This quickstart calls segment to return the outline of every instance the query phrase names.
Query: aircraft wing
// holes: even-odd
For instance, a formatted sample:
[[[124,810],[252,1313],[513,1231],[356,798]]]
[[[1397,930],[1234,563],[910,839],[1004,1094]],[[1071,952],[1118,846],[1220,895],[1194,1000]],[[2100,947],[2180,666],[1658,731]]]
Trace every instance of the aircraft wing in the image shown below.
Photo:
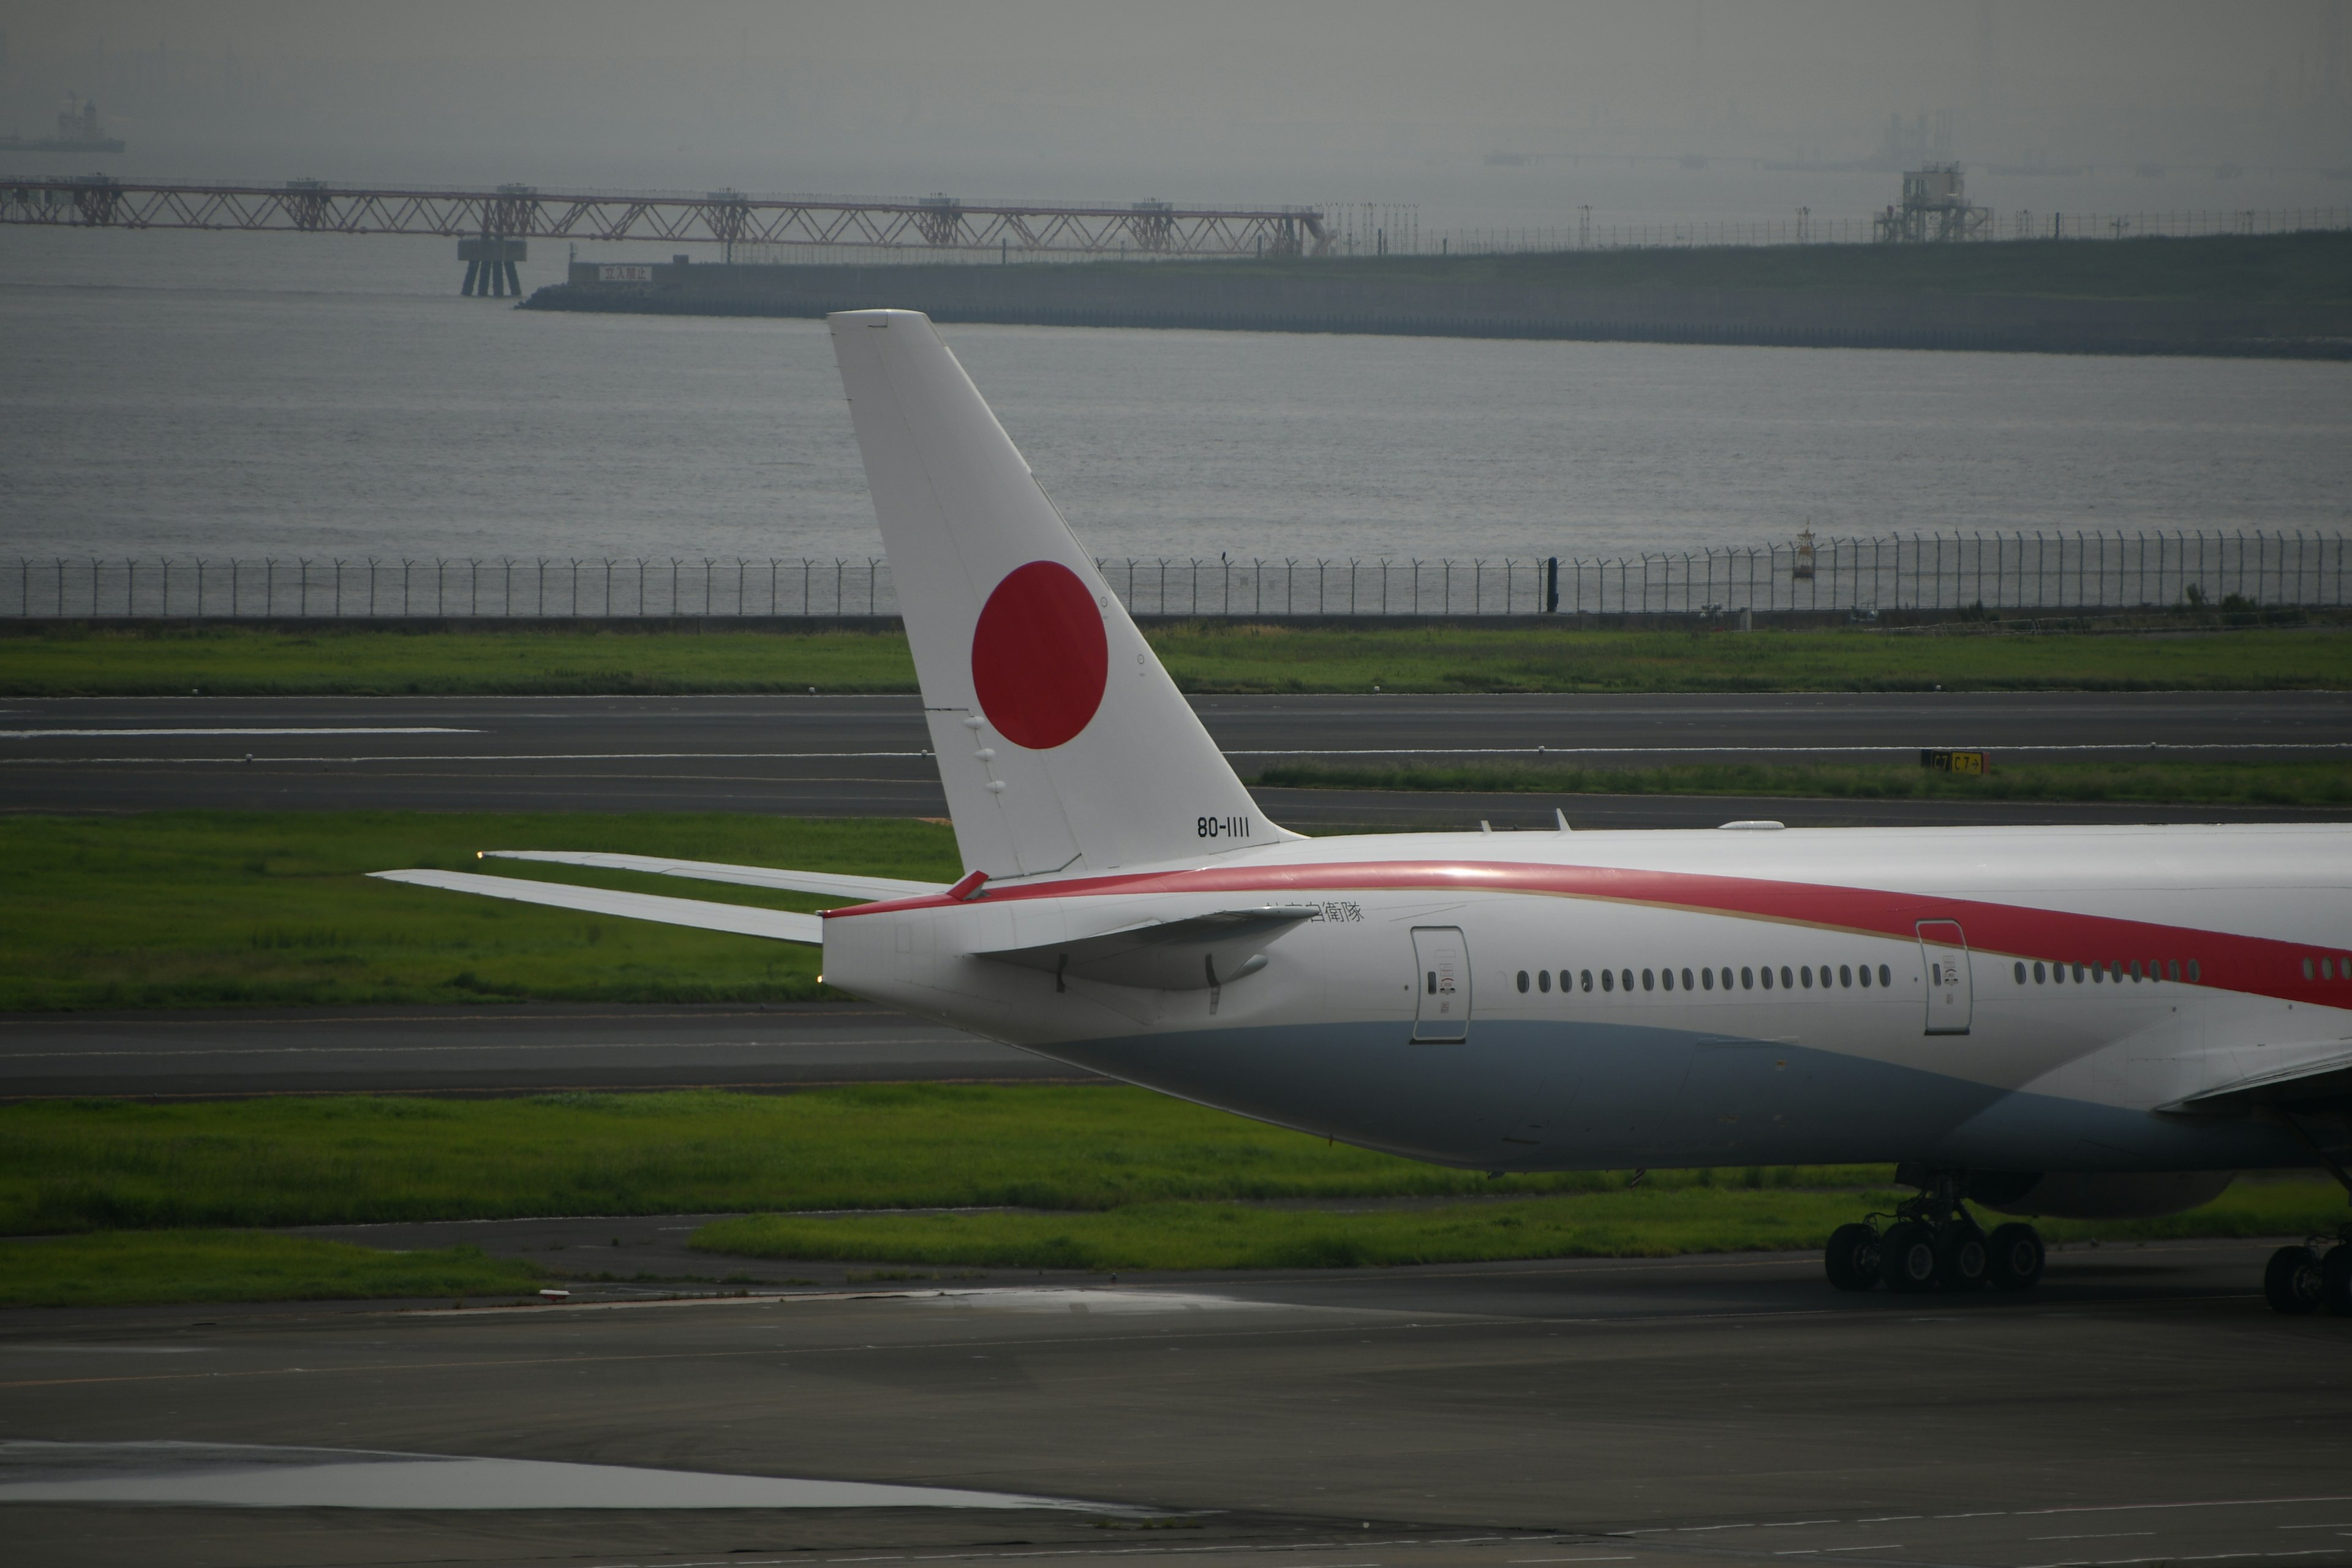
[[[1263,907],[1214,912],[1174,921],[1149,922],[1090,937],[1030,947],[977,952],[976,957],[1114,984],[1161,990],[1206,990],[1239,980],[1265,966],[1264,947],[1287,929],[1321,912],[1317,905]]]
[[[369,874],[383,879],[576,910],[822,946],[822,921],[813,914],[470,873],[404,868]]]
[[[506,858],[624,870],[872,901],[878,901],[944,892],[949,884],[678,859],[672,858],[603,852],[537,851],[482,851],[481,858]]]
[[[2342,1076],[2352,1071],[2352,1038],[2336,1038],[2217,1050],[2210,1054],[2216,1065],[2226,1063],[2214,1083],[2158,1108],[2164,1111],[2189,1112],[2232,1110],[2242,1103],[2240,1096],[2288,1103],[2309,1095],[2336,1095],[2346,1091]]]

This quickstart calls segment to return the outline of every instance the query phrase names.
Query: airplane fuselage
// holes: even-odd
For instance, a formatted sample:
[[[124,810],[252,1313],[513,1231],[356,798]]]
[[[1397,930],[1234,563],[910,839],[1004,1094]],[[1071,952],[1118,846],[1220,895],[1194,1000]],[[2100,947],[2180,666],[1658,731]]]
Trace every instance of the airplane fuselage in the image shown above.
[[[2352,1047],[2352,826],[2293,826],[1389,835],[1307,841],[1024,885],[991,885],[976,900],[918,898],[835,911],[825,921],[826,978],[848,990],[1061,1059],[1248,1116],[1425,1160],[1490,1170],[1914,1161],[1991,1170],[2171,1171],[2309,1164],[2310,1150],[2290,1129],[2255,1116],[2200,1114],[2184,1100],[2296,1057]],[[1269,902],[1315,911],[1264,943],[1264,967],[1223,985],[1144,990],[974,957]]]

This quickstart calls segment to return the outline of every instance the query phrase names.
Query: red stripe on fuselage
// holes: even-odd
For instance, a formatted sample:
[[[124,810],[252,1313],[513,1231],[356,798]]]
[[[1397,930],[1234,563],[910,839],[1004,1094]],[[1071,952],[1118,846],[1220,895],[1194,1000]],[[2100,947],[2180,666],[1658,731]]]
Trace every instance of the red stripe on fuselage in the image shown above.
[[[2198,961],[2202,985],[2336,1007],[2352,1006],[2352,981],[2304,979],[2303,963],[2336,952],[2306,945],[2200,929],[1919,893],[1656,870],[1516,863],[1392,861],[1218,868],[1074,879],[1025,886],[990,886],[978,903],[1033,899],[1181,894],[1425,891],[1486,892],[1629,903],[1755,919],[1841,932],[1912,939],[1921,920],[1959,921],[1973,952],[2073,964],[2138,963]],[[828,920],[926,908],[970,908],[938,894],[826,910]]]

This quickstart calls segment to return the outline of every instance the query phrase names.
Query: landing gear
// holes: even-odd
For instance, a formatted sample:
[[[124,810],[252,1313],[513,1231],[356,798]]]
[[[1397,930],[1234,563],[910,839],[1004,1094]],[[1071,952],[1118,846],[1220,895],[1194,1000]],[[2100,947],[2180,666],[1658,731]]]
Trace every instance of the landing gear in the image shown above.
[[[1996,1227],[1987,1242],[1989,1279],[1995,1289],[2012,1290],[2030,1289],[2041,1280],[2045,1262],[2045,1248],[2037,1230],[2030,1225],[2011,1221]]]
[[[2329,1245],[2329,1237],[2311,1237],[2305,1244],[2281,1247],[2273,1254],[2264,1271],[2263,1295],[2271,1310],[2284,1315],[2306,1315],[2321,1310],[2336,1317],[2352,1317],[2352,1226],[2347,1226]]]
[[[2318,1254],[2307,1246],[2290,1246],[2278,1248],[2270,1258],[2264,1272],[2263,1293],[2268,1305],[2276,1312],[2286,1315],[2308,1315],[2320,1305],[2321,1282]]]
[[[1959,1172],[1921,1173],[1900,1177],[1922,1188],[1918,1196],[1902,1205],[1883,1230],[1873,1219],[1842,1226],[1831,1237],[1823,1259],[1829,1281],[1840,1290],[1866,1291],[1883,1284],[1893,1292],[1973,1291],[1989,1284],[2000,1289],[2023,1289],[2040,1281],[2045,1254],[2040,1237],[2031,1225],[2004,1224],[1988,1237],[1960,1201],[1964,1184]]]
[[[1839,1227],[1829,1240],[1824,1259],[1827,1277],[1835,1289],[1847,1291],[1867,1291],[1878,1284],[1882,1241],[1879,1232],[1870,1224],[1853,1223]]]

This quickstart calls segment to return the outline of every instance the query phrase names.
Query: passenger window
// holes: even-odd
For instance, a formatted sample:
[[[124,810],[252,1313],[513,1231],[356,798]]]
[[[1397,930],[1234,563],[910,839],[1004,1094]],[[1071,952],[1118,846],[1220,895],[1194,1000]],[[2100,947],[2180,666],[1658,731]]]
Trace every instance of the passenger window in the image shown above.
[[[1670,967],[1662,972],[1662,979],[1664,989],[1670,992],[1675,989],[1675,973]]]
[[[2084,981],[2084,966],[2078,963],[2072,965],[2072,978],[2074,983],[2079,984]]]
[[[2306,956],[2302,962],[2302,970],[2304,978],[2307,980],[2314,978],[2314,962]]]
[[[1516,977],[1517,989],[1523,994],[1528,993],[1530,988],[1530,977],[1528,972],[1518,971]]]
[[[1720,973],[1721,985],[1727,992],[1732,989],[1734,982],[1734,972],[1729,966],[1724,966]]]
[[[2013,971],[2016,983],[2021,985],[2026,982],[2026,967],[2022,961],[2018,961],[2013,965]]]
[[[1548,994],[1551,991],[1551,973],[1548,971],[1538,971],[1537,975],[1538,990],[1543,993]]]
[[[2043,984],[2044,974],[2044,967],[2042,962],[2037,961],[2033,966],[2033,976],[2036,984]]]
[[[1683,968],[1681,975],[1683,986],[1685,992],[1693,987],[1693,972],[1688,968]]]
[[[2331,959],[2323,956],[2318,962],[2318,978],[2325,980],[2332,978],[2331,968]]]
[[[1591,971],[1581,971],[1581,989],[1589,994],[1593,988],[1593,975]],[[1563,986],[1566,983],[1564,971],[1563,972]],[[1604,980],[1606,974],[1604,970]]]
[[[2188,962],[2188,978],[2192,984],[2200,981],[2200,962],[2192,959]]]
[[[1654,989],[1654,974],[1653,971],[1645,968],[1642,973],[1642,980],[1643,987],[1645,992]]]
[[[1851,966],[1841,964],[1839,968],[1839,973],[1841,988],[1851,988],[1853,982]]]
[[[1750,968],[1743,966],[1739,972],[1741,989],[1752,989],[1754,984],[1754,972]]]
[[[1614,973],[1605,970],[1601,971],[1601,984],[1604,992],[1612,992],[1614,988]]]
[[[2168,981],[2178,981],[2180,977],[2180,967],[2179,960],[2167,961],[2165,967],[2165,978]]]
[[[1883,963],[1878,966],[1877,972],[1879,984],[1882,987],[1891,984],[1891,973],[1889,967]]]
[[[1769,991],[1774,988],[1774,978],[1772,970],[1768,966],[1761,969],[1761,977],[1763,988]]]
[[[1860,983],[1864,988],[1869,988],[1872,984],[1872,973],[1869,964],[1864,964],[1859,968],[1859,975]]]
[[[2066,966],[2062,963],[2051,964],[2052,984],[2063,984],[2066,978]]]
[[[1793,984],[1791,972],[1789,966],[1784,965],[1780,968],[1779,973],[1780,984],[1783,989],[1791,988]]]
[[[1620,972],[1622,988],[1629,993],[1633,990],[1634,984],[1633,973],[1628,968]]]
[[[1715,972],[1711,967],[1702,969],[1699,973],[1703,989],[1712,991],[1715,987]]]
[[[1810,966],[1799,966],[1799,973],[1802,986],[1809,989],[1813,985],[1813,973]]]

